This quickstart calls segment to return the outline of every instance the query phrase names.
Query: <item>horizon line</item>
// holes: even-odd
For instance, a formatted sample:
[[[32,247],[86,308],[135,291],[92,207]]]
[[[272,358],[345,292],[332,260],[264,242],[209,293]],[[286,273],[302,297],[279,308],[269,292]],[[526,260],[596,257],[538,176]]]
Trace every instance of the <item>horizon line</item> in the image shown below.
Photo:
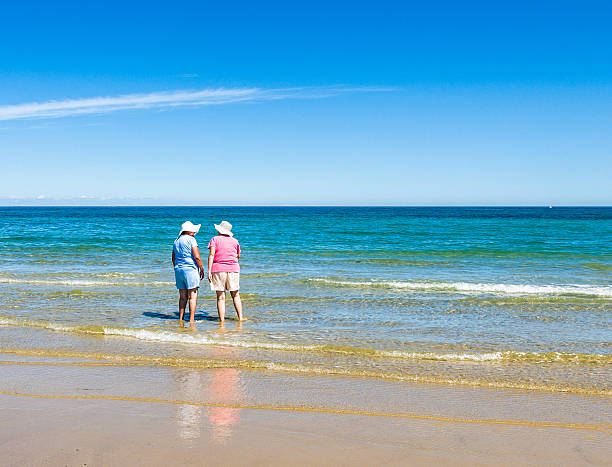
[[[74,204],[42,205],[27,204],[21,205],[16,205],[0,204],[0,208],[321,208],[319,207],[328,208],[545,208],[549,209],[560,208],[612,208],[612,204],[560,204],[556,205],[552,204],[493,204],[489,205],[481,204],[459,204],[455,205],[449,204],[401,204],[396,205],[390,204],[344,204],[340,205],[328,204],[271,204],[251,205],[247,204],[223,205],[184,205],[180,204],[156,205],[119,204],[115,205],[89,204],[78,205]]]

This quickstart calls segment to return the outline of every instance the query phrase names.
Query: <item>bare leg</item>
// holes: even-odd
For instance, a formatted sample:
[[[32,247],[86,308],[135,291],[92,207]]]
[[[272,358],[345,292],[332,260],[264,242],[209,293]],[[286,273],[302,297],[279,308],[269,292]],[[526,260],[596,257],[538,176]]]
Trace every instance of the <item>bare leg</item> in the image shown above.
[[[237,313],[239,321],[243,321],[242,306],[240,295],[238,290],[234,291],[230,291],[231,296],[232,296],[234,307]]]
[[[220,322],[223,323],[225,318],[225,291],[216,291],[217,297],[217,308]]]
[[[188,299],[188,294],[186,289],[180,289],[179,292],[179,321],[183,321],[184,315],[185,310]]]
[[[190,324],[193,324],[194,322],[197,303],[198,290],[199,289],[195,288],[194,289],[190,289],[188,292],[189,300],[190,320]]]

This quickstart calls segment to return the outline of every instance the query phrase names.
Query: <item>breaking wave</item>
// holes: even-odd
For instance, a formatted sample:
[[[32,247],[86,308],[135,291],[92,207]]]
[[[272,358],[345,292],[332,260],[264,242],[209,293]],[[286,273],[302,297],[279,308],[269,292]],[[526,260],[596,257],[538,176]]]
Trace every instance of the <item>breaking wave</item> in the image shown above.
[[[612,286],[593,286],[576,284],[566,285],[541,285],[519,284],[485,283],[426,281],[391,281],[375,280],[363,281],[326,278],[305,279],[307,282],[335,287],[378,288],[400,289],[420,291],[432,291],[486,294],[523,295],[573,295],[607,297],[612,298]]]
[[[534,352],[523,352],[511,350],[476,352],[427,352],[396,350],[387,350],[371,348],[331,345],[304,345],[287,343],[225,339],[199,333],[190,334],[158,329],[99,326],[79,326],[42,321],[4,317],[0,317],[0,325],[10,326],[34,327],[64,332],[95,335],[127,337],[146,341],[185,344],[236,347],[280,351],[325,354],[341,354],[349,356],[437,361],[478,362],[535,363],[612,364],[612,355],[551,352],[540,353]]]

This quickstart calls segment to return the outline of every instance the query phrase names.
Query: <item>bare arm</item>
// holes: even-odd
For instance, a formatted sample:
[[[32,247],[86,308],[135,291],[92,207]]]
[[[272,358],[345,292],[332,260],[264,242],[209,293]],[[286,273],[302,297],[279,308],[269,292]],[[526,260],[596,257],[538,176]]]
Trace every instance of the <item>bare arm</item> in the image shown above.
[[[175,265],[175,253],[173,249],[172,254],[172,263],[174,267]]]
[[[204,277],[203,265],[201,259],[199,251],[199,247],[195,246],[193,247],[192,248],[192,254],[198,266],[200,274],[200,278],[203,279]]]
[[[208,257],[208,280],[211,281],[212,279],[212,275],[211,271],[213,263],[215,251],[215,247],[211,245]]]

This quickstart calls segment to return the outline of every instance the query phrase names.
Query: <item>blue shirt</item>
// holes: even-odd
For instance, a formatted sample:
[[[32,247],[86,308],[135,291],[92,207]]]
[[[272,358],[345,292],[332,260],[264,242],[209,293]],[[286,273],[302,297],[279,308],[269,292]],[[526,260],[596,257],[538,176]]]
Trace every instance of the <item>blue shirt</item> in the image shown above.
[[[182,235],[174,241],[173,251],[175,256],[175,268],[191,268],[198,269],[195,262],[192,252],[193,247],[197,247],[198,245],[194,237],[187,235]]]

